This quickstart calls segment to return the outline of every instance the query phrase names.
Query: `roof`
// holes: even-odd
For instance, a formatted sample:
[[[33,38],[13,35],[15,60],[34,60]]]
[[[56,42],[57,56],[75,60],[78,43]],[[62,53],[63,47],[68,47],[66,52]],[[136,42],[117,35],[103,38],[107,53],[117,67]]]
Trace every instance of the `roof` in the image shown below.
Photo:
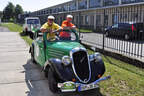
[[[24,19],[40,19],[37,17],[27,17]]]

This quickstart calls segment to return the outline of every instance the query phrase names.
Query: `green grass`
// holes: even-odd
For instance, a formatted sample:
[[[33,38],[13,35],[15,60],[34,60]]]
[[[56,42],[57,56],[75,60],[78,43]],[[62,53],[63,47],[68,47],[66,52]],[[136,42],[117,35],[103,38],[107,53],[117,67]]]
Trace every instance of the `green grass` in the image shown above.
[[[123,62],[107,56],[102,56],[105,63],[106,71],[104,75],[105,76],[111,75],[112,76],[110,80],[107,80],[100,83],[100,92],[105,96],[144,96],[144,69],[141,69],[129,64]],[[6,23],[8,24],[2,24],[2,26],[8,27],[10,31],[20,32],[20,34],[22,34],[22,27],[16,24],[10,23]],[[23,36],[21,35],[23,39],[29,44],[31,44],[32,40],[27,36]],[[88,49],[89,54],[95,53],[93,51],[89,50]]]
[[[100,83],[101,92],[100,90],[100,92],[105,96],[144,96],[144,69],[141,69],[129,64],[123,62],[107,56],[102,56],[105,63],[106,71],[104,75],[105,76],[111,75],[112,76],[110,80],[104,81]],[[92,53],[94,52],[89,50],[90,55]]]
[[[80,32],[89,32],[87,33],[94,32],[92,30],[84,29],[80,29]]]
[[[31,40],[28,36],[23,35],[22,30],[23,29],[22,26],[18,25],[19,24],[9,23],[2,23],[1,26],[6,27],[11,31],[14,32],[19,32],[19,33],[24,40],[25,40],[30,46],[32,42],[32,38]]]
[[[22,26],[16,25],[18,24],[10,23],[2,23],[1,26],[7,27],[10,31],[15,32],[22,32]]]

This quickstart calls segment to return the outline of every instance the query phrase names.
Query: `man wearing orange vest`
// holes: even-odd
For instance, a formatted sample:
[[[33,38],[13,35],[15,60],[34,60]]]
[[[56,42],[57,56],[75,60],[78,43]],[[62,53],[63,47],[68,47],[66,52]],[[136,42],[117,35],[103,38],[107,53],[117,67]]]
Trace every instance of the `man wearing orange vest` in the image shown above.
[[[76,29],[76,26],[75,25],[71,23],[73,18],[73,16],[71,15],[67,15],[66,20],[63,21],[61,27],[64,29],[73,30],[71,29]],[[63,40],[70,40],[71,38],[70,33],[66,32],[62,31],[64,32],[60,32],[60,38]]]

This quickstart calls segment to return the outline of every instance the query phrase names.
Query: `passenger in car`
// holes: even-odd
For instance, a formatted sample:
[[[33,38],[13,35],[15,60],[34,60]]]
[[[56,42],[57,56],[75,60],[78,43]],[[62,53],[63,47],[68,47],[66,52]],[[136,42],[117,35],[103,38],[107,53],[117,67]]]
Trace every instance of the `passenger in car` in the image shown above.
[[[43,24],[41,28],[41,32],[48,32],[47,37],[48,40],[55,40],[56,39],[55,36],[56,38],[55,32],[59,32],[63,30],[62,29],[58,24],[54,23],[54,21],[55,17],[53,16],[48,16],[48,21],[44,24]]]
[[[73,16],[71,15],[67,15],[66,20],[63,21],[61,26],[64,30],[68,29],[66,30],[73,30],[74,29],[75,31],[76,27],[75,25],[71,23],[73,18]],[[71,38],[70,37],[70,33],[66,32],[62,31],[64,32],[60,32],[60,36],[61,40],[70,40]]]

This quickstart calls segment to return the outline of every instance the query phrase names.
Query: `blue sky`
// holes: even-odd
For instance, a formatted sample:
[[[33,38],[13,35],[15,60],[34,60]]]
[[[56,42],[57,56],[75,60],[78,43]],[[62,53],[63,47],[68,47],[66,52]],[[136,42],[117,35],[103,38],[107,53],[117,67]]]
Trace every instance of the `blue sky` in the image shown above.
[[[19,4],[23,7],[24,11],[34,11],[48,7],[62,3],[69,1],[72,1],[70,0],[0,0],[0,11],[2,11],[8,3],[8,2],[12,2],[14,5]]]

